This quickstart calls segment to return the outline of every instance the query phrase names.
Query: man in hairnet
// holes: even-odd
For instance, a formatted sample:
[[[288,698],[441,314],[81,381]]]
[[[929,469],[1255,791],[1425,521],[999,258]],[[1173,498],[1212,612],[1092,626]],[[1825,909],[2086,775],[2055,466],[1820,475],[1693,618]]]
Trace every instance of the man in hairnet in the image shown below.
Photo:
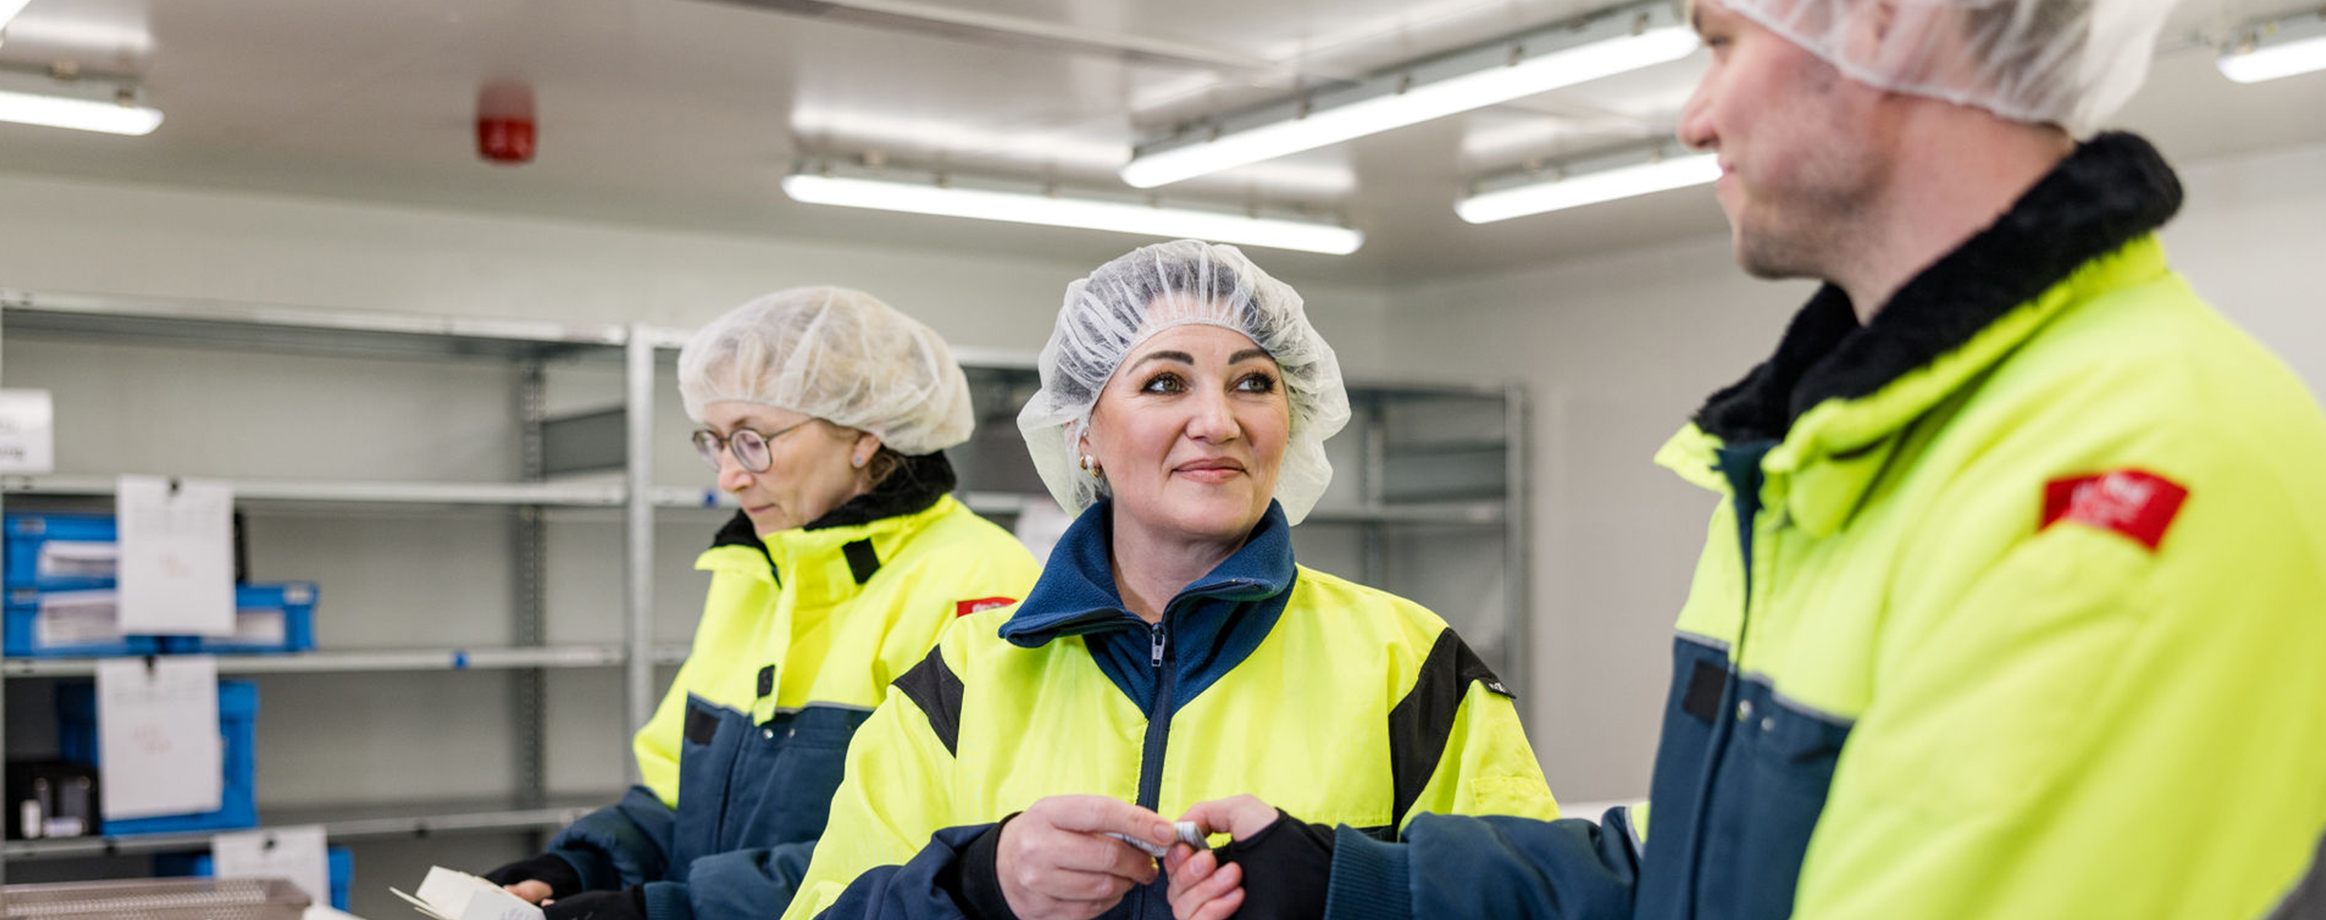
[[[1255,843],[1240,866],[1183,850],[1170,858],[1176,916],[1523,917],[1742,920],[2326,917],[2320,865],[2326,784],[2326,420],[2294,374],[2208,307],[2167,265],[2155,234],[2182,203],[2175,173],[2143,139],[2094,130],[2137,88],[2167,7],[2152,0],[1695,0],[1691,17],[1714,58],[1683,114],[1682,139],[1718,155],[1737,259],[1752,276],[1825,281],[1762,365],[1710,399],[1657,459],[1719,500],[1673,647],[1673,671],[1648,808],[1614,809],[1600,821],[1418,816],[1395,843],[1301,824],[1248,797],[1198,805],[1192,817]]]

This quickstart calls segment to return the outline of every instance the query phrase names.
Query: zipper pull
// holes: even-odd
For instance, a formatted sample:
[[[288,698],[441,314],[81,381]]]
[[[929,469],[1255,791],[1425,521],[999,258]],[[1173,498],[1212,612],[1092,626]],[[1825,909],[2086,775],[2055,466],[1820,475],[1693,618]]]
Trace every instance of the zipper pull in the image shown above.
[[[1159,670],[1163,665],[1166,643],[1165,632],[1160,623],[1150,626],[1151,648],[1151,666]]]

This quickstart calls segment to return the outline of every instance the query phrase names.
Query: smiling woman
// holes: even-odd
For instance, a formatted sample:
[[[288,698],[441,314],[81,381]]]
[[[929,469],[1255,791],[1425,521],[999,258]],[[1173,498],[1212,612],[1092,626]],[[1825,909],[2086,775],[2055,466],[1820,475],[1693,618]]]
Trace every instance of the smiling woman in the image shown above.
[[[1335,354],[1308,323],[1300,297],[1229,247],[1183,241],[1136,249],[1070,286],[1051,340],[1038,359],[1042,385],[1018,419],[1038,468],[1059,502],[1079,513],[1023,604],[963,617],[896,687],[850,747],[846,775],[791,917],[1163,918],[1171,914],[1152,853],[1181,839],[1166,817],[1208,799],[1253,790],[1306,804],[1320,819],[1389,833],[1420,812],[1554,816],[1557,811],[1503,685],[1436,615],[1409,601],[1296,565],[1288,531],[1314,504],[1331,478],[1322,445],[1350,416]]]

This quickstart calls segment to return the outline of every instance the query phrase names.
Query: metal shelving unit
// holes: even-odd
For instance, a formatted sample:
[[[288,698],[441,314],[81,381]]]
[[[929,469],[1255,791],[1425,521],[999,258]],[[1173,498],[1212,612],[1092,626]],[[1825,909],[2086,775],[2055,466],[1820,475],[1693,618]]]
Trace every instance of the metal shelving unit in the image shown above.
[[[521,731],[514,796],[504,799],[428,801],[319,808],[268,808],[270,825],[322,823],[333,842],[429,834],[551,831],[604,803],[603,798],[552,804],[544,790],[542,683],[549,670],[621,668],[627,685],[625,722],[640,725],[650,713],[654,668],[685,659],[685,650],[651,645],[651,521],[638,483],[651,483],[651,364],[645,381],[628,387],[618,411],[629,428],[623,483],[552,483],[544,480],[544,430],[557,422],[541,411],[541,368],[547,362],[602,359],[636,373],[639,355],[652,356],[652,346],[635,344],[632,328],[350,312],[226,303],[0,291],[0,329],[52,339],[386,359],[466,358],[510,361],[520,370],[516,425],[524,465],[516,482],[453,482],[233,479],[237,505],[323,505],[359,513],[364,507],[454,506],[507,508],[513,519],[514,646],[468,648],[335,649],[293,654],[219,656],[220,674],[354,674],[401,671],[500,671],[517,673],[511,703]],[[620,645],[543,645],[543,510],[552,508],[612,508],[630,518],[625,556],[624,636]],[[8,860],[66,858],[202,849],[209,833],[14,841],[0,845],[0,874]],[[0,497],[103,498],[115,492],[115,477],[69,473],[0,477]],[[0,664],[5,679],[79,677],[95,673],[92,659],[7,659]]]

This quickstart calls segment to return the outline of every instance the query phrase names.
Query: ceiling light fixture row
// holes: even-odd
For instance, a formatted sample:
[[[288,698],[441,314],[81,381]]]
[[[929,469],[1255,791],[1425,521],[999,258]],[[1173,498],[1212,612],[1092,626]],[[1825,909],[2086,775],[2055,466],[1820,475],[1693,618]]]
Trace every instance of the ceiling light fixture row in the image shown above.
[[[1338,255],[1355,252],[1363,243],[1363,234],[1340,221],[1311,214],[1253,207],[1236,209],[1185,202],[1167,206],[1154,196],[1078,189],[1068,193],[1056,184],[893,167],[870,168],[846,162],[807,162],[780,183],[787,197],[805,203],[1119,232],[1171,238],[1187,238]]]
[[[1457,215],[1467,223],[1482,224],[1718,181],[1721,171],[1715,154],[1690,152],[1672,142],[1660,142],[1650,145],[1603,152],[1543,169],[1522,170],[1494,175],[1473,183],[1472,192],[1456,204]]]
[[[1700,45],[1679,4],[1665,0],[1651,0],[1613,8],[1455,53],[1409,63],[1352,83],[1326,88],[1208,118],[1137,146],[1120,177],[1132,187],[1150,188],[1493,105],[1686,57]]]
[[[2249,84],[2307,73],[2326,70],[2326,7],[2247,24],[2238,29],[2217,60],[2216,65],[2223,75],[2236,83]]]
[[[0,69],[0,121],[141,137],[154,131],[164,118],[160,111],[145,103],[142,87],[131,77],[86,74],[66,68],[36,70]]]

